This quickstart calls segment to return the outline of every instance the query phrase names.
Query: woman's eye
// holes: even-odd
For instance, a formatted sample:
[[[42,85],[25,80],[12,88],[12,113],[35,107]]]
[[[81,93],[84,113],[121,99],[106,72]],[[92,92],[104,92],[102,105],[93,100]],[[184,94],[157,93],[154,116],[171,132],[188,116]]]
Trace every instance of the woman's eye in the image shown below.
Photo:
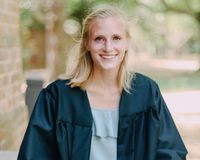
[[[121,40],[121,37],[117,36],[115,36],[114,35],[113,40]]]
[[[97,42],[99,42],[103,40],[103,38],[101,37],[96,37],[95,40]]]

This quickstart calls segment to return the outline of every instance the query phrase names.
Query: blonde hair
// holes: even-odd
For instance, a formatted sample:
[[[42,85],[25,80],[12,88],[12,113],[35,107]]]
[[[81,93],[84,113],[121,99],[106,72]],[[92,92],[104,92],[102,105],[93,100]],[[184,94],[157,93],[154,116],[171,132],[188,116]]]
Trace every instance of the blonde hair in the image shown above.
[[[79,53],[77,63],[73,69],[67,72],[66,76],[70,81],[68,84],[72,87],[79,87],[83,89],[86,89],[93,71],[93,62],[89,52],[88,51],[86,47],[86,43],[88,39],[89,35],[89,27],[92,21],[93,21],[100,18],[115,17],[120,18],[126,23],[128,22],[125,15],[124,14],[119,8],[113,7],[106,7],[108,8],[98,9],[94,11],[87,16],[83,22],[83,27],[82,31],[80,44],[79,49]],[[129,92],[129,91],[131,87],[131,83],[134,73],[128,69],[127,61],[128,57],[128,51],[127,51],[123,60],[120,67],[118,75],[118,79],[117,79],[120,90],[124,89],[125,91]],[[127,37],[130,38],[130,33],[128,29],[128,23],[127,25]]]

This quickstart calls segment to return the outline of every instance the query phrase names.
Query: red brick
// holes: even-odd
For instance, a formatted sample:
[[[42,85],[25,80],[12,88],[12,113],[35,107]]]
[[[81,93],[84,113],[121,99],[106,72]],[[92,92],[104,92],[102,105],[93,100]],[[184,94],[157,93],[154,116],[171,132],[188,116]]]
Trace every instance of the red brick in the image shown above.
[[[27,124],[27,120],[23,121],[21,117],[27,117],[27,109],[25,106],[22,93],[21,94],[22,74],[22,60],[20,47],[19,26],[19,4],[18,6],[19,1],[7,0],[0,0],[0,60],[0,126],[1,130],[0,135],[0,150],[5,149],[18,149],[19,145],[24,134],[25,128]]]

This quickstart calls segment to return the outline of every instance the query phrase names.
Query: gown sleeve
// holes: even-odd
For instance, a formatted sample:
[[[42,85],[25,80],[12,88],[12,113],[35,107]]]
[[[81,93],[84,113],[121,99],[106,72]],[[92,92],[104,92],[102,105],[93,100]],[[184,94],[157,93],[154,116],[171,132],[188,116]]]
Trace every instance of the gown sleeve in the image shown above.
[[[55,101],[47,90],[48,89],[43,89],[40,93],[37,100],[35,105],[24,137],[20,148],[17,160],[51,160],[58,159],[57,155],[57,151],[55,143],[55,128],[54,111]]]
[[[157,93],[156,97],[159,108],[159,112],[160,126],[158,141],[157,156],[156,160],[186,160],[187,150],[177,129],[172,117],[164,100],[162,96],[158,87],[157,85]]]

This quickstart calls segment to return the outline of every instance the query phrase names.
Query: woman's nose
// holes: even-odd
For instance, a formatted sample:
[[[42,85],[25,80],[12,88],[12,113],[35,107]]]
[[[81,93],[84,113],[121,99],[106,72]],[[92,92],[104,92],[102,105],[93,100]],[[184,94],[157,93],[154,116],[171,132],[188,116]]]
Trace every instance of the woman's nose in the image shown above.
[[[105,40],[104,48],[105,52],[109,52],[108,53],[113,51],[113,46],[112,41],[108,40],[106,42]]]

